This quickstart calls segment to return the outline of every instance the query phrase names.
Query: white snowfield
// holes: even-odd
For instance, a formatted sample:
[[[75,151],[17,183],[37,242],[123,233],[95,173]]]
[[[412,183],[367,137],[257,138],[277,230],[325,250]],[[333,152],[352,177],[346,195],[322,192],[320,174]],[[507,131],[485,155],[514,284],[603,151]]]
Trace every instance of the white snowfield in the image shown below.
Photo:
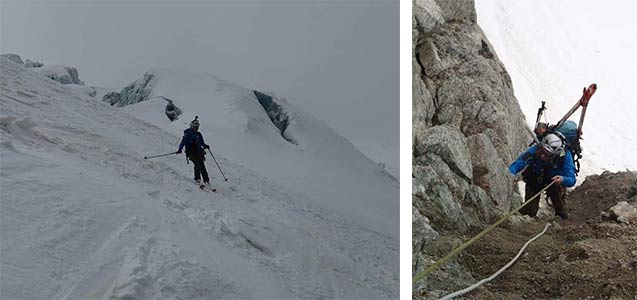
[[[164,114],[165,100],[149,101],[119,110],[67,87],[0,57],[0,166],[1,192],[0,299],[118,299],[315,298],[397,298],[399,294],[398,184],[346,141],[314,118],[292,109],[296,122],[291,131],[299,146],[284,141],[259,106],[251,105],[248,91],[217,79],[209,81],[198,76],[179,73],[160,75],[152,93],[171,98],[185,112],[177,122],[171,124]],[[200,190],[192,184],[192,164],[186,165],[182,154],[146,160],[143,156],[176,151],[184,125],[191,120],[194,113],[200,116],[203,133],[229,181],[223,182],[209,154],[206,164],[218,193]],[[201,109],[194,96],[211,105]]]
[[[511,76],[516,96],[529,124],[533,126],[541,101],[547,101],[548,121],[554,124],[571,108],[582,95],[582,89],[593,83],[598,84],[598,90],[591,99],[584,123],[582,145],[583,149],[582,170],[578,182],[588,174],[599,173],[604,170],[616,171],[628,169],[637,170],[637,130],[634,79],[637,69],[633,58],[637,49],[637,24],[633,16],[635,3],[631,1],[618,2],[613,5],[600,5],[599,1],[512,1],[478,0],[476,4],[479,23]],[[579,122],[579,110],[570,119]]]

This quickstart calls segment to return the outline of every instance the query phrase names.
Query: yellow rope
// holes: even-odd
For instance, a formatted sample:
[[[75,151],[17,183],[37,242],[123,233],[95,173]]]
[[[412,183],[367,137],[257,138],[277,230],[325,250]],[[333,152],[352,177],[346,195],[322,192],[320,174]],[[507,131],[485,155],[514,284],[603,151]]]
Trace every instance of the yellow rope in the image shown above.
[[[413,285],[419,281],[423,278],[431,273],[438,268],[443,264],[463,250],[503,222],[515,213],[528,204],[535,198],[539,196],[543,192],[556,182],[553,181],[532,197],[521,205],[507,214],[495,223],[491,225],[463,244],[456,248],[447,255],[436,262],[420,273],[413,277]]]

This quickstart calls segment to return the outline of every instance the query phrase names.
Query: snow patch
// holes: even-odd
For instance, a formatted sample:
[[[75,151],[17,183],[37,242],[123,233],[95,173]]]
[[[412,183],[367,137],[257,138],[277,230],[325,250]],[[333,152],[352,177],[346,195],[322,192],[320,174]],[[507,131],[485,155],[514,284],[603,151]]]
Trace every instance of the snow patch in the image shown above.
[[[148,238],[134,248],[127,251],[118,276],[114,282],[109,295],[104,295],[109,298],[122,299],[213,299],[246,298],[246,294],[240,290],[235,283],[220,276],[215,272],[194,259],[185,259],[183,258],[196,256],[174,243],[170,243],[152,238]]]
[[[29,136],[34,133],[33,129],[37,124],[29,117],[19,118],[12,116],[0,116],[0,125],[3,130],[4,131],[17,137],[22,136]]]
[[[97,92],[95,88],[87,86],[74,84],[66,84],[65,87],[66,88],[70,89],[73,93],[78,94],[80,95],[94,98],[96,96]]]

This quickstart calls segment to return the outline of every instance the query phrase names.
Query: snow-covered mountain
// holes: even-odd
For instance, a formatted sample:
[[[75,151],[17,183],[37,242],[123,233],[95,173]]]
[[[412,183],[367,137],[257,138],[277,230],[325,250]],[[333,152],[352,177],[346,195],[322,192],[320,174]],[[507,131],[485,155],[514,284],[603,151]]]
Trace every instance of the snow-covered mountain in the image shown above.
[[[0,288],[3,298],[103,298],[394,298],[398,296],[398,183],[326,125],[280,98],[265,92],[288,116],[288,125],[283,131],[272,122],[254,92],[206,74],[152,69],[149,100],[118,109],[2,57],[0,61],[0,91],[1,223]],[[202,122],[201,130],[229,180],[223,183],[212,160],[206,162],[218,192],[201,191],[192,184],[192,165],[186,165],[183,156],[170,156],[144,161],[145,155],[175,152],[183,130],[195,114]],[[155,96],[167,97],[183,112],[173,123],[165,115],[166,100]]]
[[[180,137],[182,132],[196,115],[201,123],[200,130],[213,151],[262,175],[291,191],[305,195],[312,205],[333,211],[388,236],[398,236],[398,182],[375,163],[360,152],[347,140],[319,120],[272,93],[250,90],[206,73],[182,70],[154,69],[123,90],[121,100],[127,104],[124,108],[128,113],[159,127]],[[182,112],[177,121],[171,121],[166,115],[167,99]],[[220,175],[210,161],[210,173],[219,181]],[[177,151],[179,138],[173,145]]]
[[[541,101],[547,101],[548,121],[555,123],[581,98],[582,88],[596,82],[599,88],[589,104],[583,129],[583,147],[582,174],[586,175],[607,170],[617,171],[627,169],[637,170],[637,142],[635,138],[637,107],[634,103],[633,80],[637,67],[631,60],[637,47],[637,26],[632,15],[634,10],[628,7],[633,2],[627,1],[613,5],[602,5],[594,1],[505,1],[477,0],[476,5],[479,22],[511,76],[516,96],[529,124],[533,124]],[[580,114],[576,112],[571,118],[577,122]]]

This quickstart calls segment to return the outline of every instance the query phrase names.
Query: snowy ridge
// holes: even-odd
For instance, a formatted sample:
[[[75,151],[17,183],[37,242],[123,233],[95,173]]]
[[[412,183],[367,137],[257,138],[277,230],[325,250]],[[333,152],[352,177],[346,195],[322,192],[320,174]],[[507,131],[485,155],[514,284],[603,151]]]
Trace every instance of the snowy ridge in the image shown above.
[[[383,226],[332,212],[336,207],[315,202],[320,193],[308,195],[282,185],[260,170],[254,173],[252,162],[237,164],[228,150],[208,139],[230,182],[222,185],[211,161],[207,165],[218,193],[202,191],[192,185],[191,165],[186,166],[182,156],[143,160],[143,155],[175,151],[183,124],[171,124],[163,112],[165,100],[149,101],[125,108],[132,114],[147,106],[146,115],[157,114],[157,125],[142,121],[95,99],[71,91],[60,84],[4,58],[0,58],[0,175],[2,183],[0,286],[3,298],[44,298],[51,299],[82,298],[164,298],[398,298],[398,235],[384,233]],[[252,123],[263,120],[247,120],[240,128],[227,125],[223,128],[258,138],[255,132],[265,129]],[[303,145],[305,136],[299,128],[295,135]],[[209,139],[219,132],[203,127]],[[278,137],[281,147],[295,147]],[[233,119],[243,113],[235,105]],[[185,114],[196,110],[184,103]],[[379,217],[373,209],[366,213]],[[153,106],[160,104],[161,110],[155,111]],[[391,221],[398,222],[398,213]]]

